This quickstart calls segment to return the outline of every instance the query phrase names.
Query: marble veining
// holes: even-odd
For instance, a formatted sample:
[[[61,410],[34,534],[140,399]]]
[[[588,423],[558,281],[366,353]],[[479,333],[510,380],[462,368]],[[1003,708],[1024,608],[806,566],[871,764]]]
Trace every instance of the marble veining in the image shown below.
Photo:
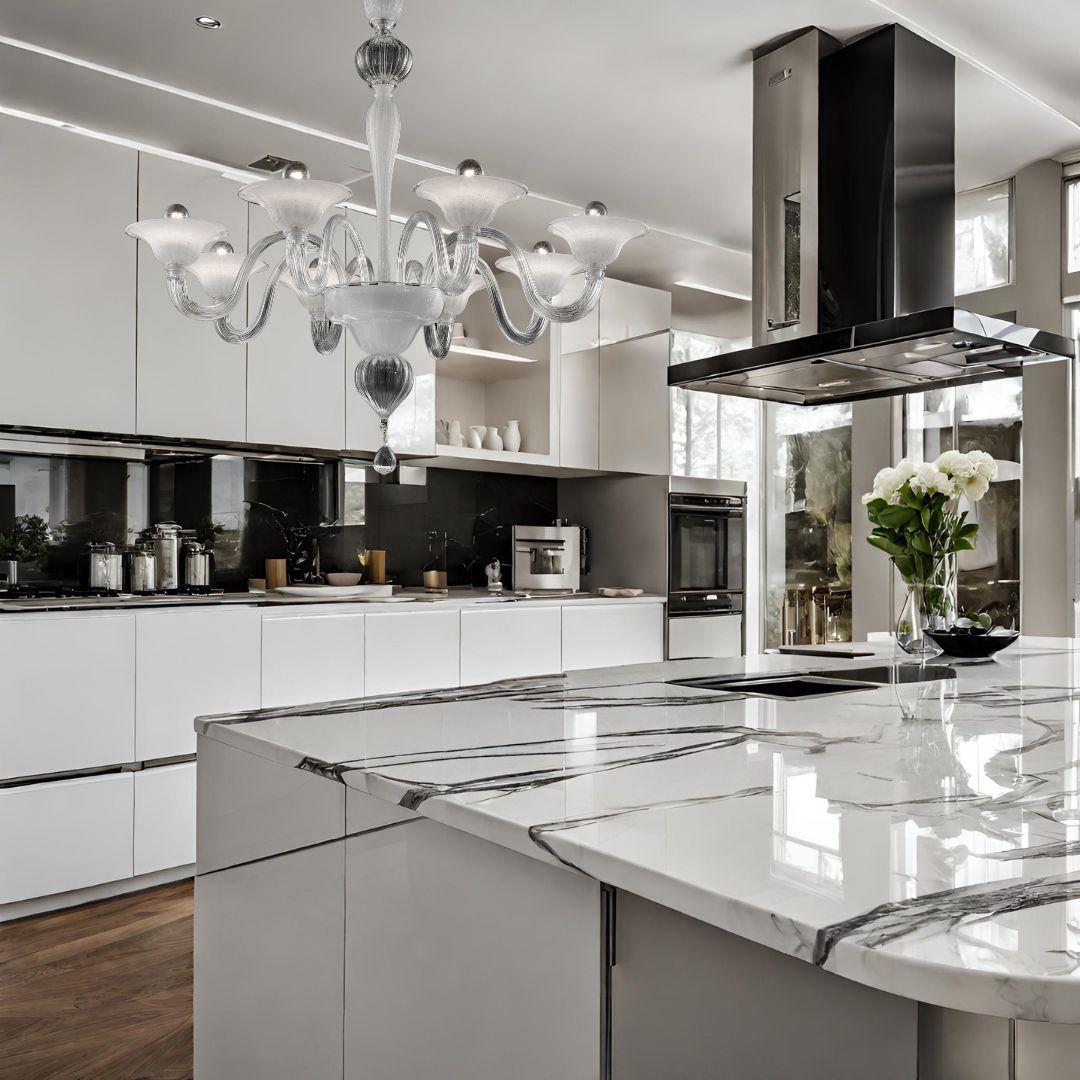
[[[395,804],[491,841],[627,890],[857,981],[934,1004],[1016,1018],[1080,1023],[1080,641],[1024,640],[990,663],[945,665],[933,682],[903,682],[801,701],[757,697],[681,685],[673,680],[715,674],[849,671],[895,659],[883,646],[875,660],[774,656],[735,661],[689,661],[579,673],[375,699],[270,710],[198,721],[202,733]]]

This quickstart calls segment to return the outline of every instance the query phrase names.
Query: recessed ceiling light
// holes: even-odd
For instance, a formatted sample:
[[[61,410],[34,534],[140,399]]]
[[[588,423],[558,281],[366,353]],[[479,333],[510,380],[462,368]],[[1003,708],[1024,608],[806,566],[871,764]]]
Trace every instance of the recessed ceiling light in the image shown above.
[[[195,22],[200,28],[209,29],[218,29],[222,25],[221,21],[213,17],[203,15],[195,18]]]
[[[744,301],[750,301],[752,296],[730,290],[693,282],[688,280],[676,280],[673,285],[693,289]]]

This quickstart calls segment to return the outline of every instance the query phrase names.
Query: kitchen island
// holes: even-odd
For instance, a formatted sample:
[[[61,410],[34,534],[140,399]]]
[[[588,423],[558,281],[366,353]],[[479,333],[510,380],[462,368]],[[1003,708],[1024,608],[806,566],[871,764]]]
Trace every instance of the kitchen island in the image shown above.
[[[793,656],[687,661],[588,671],[377,699],[253,712],[200,720],[199,837],[196,895],[196,1076],[202,1080],[228,1076],[550,1078],[758,1077],[1025,1080],[1071,1074],[1080,1039],[1080,642],[1029,638],[988,663],[895,664],[890,650],[863,659]],[[798,676],[762,687],[762,677]]]

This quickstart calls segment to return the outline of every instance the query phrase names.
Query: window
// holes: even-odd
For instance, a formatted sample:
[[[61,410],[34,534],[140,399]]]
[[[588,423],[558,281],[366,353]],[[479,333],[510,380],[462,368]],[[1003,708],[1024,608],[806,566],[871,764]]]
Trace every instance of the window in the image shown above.
[[[1080,271],[1080,176],[1069,180],[1066,185],[1067,251],[1067,269],[1069,273]]]
[[[955,293],[962,294],[980,291],[1009,284],[1011,273],[1011,179],[1001,182],[958,193],[956,199],[955,245]]]

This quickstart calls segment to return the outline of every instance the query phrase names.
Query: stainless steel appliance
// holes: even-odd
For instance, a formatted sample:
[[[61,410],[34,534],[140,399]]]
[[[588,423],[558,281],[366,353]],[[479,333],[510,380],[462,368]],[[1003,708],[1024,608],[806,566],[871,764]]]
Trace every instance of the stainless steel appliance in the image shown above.
[[[704,481],[672,477],[668,500],[669,539],[668,550],[668,658],[673,659],[701,656],[741,655],[745,650],[743,619],[746,557],[745,540],[746,484],[726,481]]]
[[[157,591],[157,560],[153,542],[143,540],[139,542],[125,552],[126,590],[132,593],[141,595],[152,594]]]
[[[514,526],[512,531],[513,573],[512,583],[515,590],[575,592],[581,588],[581,529],[576,526]]]
[[[157,590],[164,592],[177,592],[181,586],[180,568],[181,527],[173,522],[155,524],[143,532],[142,537],[152,541],[157,562]]]
[[[96,589],[119,592],[123,585],[122,555],[114,543],[106,541],[91,541],[86,545],[87,567],[87,584],[90,589]]]
[[[182,590],[187,593],[204,594],[211,592],[212,582],[212,554],[204,545],[194,540],[186,540],[182,546],[183,576]]]
[[[753,347],[671,366],[669,384],[801,405],[879,397],[1012,375],[1025,363],[1074,357],[1074,343],[1061,335],[954,307],[955,56],[902,27],[889,24],[844,43],[815,28],[805,28],[768,43],[754,53]]]

